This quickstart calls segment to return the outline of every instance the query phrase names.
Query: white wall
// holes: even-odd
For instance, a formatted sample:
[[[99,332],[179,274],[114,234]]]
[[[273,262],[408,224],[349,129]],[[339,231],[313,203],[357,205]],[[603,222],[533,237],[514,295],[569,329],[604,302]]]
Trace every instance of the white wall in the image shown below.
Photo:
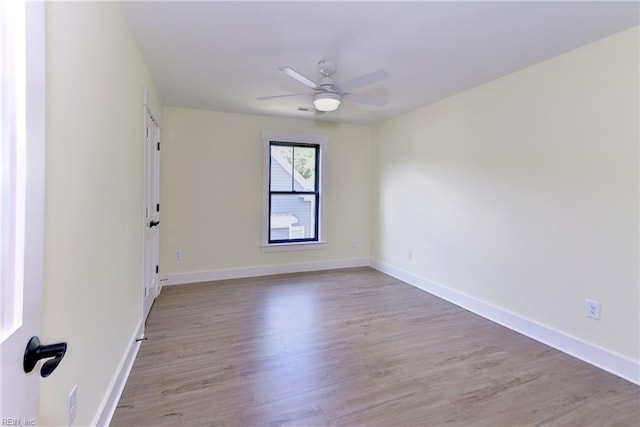
[[[142,264],[142,130],[143,122],[142,91],[145,86],[155,95],[154,88],[136,45],[130,34],[118,2],[71,3],[52,2],[46,4],[47,127],[46,152],[45,257],[44,297],[42,342],[68,341],[67,355],[53,375],[41,381],[40,425],[67,425],[67,396],[73,385],[78,383],[78,413],[75,425],[91,425],[141,316]]]
[[[373,128],[373,182],[372,255],[376,260],[463,293],[636,362],[640,359],[639,231],[639,68],[638,64],[639,32],[636,27],[389,121]],[[601,301],[602,318],[598,321],[584,317],[585,297]],[[413,260],[408,261],[407,251],[413,250]]]
[[[371,128],[367,127],[300,120],[275,118],[165,107],[163,114],[161,165],[161,250],[160,272],[162,276],[179,274],[341,260],[369,259],[371,184]],[[263,153],[261,135],[262,131],[326,134],[329,138],[324,173],[326,249],[270,253],[262,253]],[[175,250],[182,251],[182,260],[175,259]],[[354,240],[358,242],[358,248],[351,248]]]

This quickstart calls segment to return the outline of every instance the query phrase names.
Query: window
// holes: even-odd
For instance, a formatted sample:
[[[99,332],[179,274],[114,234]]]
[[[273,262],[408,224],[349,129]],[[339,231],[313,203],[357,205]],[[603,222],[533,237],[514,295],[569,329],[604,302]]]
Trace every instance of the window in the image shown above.
[[[326,142],[326,137],[310,135],[301,135],[262,133],[265,146],[265,180],[264,247],[270,246],[311,245],[321,243],[322,198],[321,185],[321,171],[323,146]]]
[[[270,141],[269,193],[269,243],[284,243],[300,241],[318,241],[318,223],[319,193],[318,179],[319,145]]]

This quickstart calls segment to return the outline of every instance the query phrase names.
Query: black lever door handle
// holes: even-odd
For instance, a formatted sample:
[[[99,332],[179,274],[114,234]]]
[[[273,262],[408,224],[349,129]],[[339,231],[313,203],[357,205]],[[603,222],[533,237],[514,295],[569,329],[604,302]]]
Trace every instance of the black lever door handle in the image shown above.
[[[151,228],[160,224],[160,222],[158,221],[152,221],[154,220],[150,221],[149,226]]]
[[[37,336],[33,336],[28,343],[24,353],[23,364],[23,370],[27,373],[31,372],[34,368],[39,360],[44,359],[52,359],[45,362],[41,369],[41,377],[47,377],[55,370],[66,353],[67,347],[67,343],[65,342],[43,346]]]

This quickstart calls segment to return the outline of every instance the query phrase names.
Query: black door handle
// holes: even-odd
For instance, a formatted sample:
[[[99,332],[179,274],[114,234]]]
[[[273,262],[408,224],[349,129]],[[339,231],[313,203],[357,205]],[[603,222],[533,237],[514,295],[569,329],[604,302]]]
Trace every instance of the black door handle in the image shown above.
[[[37,336],[33,336],[28,343],[24,353],[23,364],[23,368],[26,373],[28,373],[32,371],[40,359],[44,359],[51,358],[51,360],[46,361],[41,368],[41,377],[47,377],[55,370],[66,353],[67,347],[67,343],[65,342],[43,346]]]
[[[152,221],[154,220],[150,221],[149,226],[151,228],[160,224],[160,222],[158,221]]]

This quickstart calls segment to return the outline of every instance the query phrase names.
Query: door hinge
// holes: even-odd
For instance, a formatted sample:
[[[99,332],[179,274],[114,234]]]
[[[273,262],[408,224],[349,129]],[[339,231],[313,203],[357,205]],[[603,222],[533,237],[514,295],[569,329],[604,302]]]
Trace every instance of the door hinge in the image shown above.
[[[159,267],[157,264],[155,270],[156,274],[160,273],[159,272]]]
[[[156,206],[156,211],[159,212],[160,210],[160,205],[158,202]]]
[[[160,142],[158,142],[157,145],[157,150],[160,151]]]

